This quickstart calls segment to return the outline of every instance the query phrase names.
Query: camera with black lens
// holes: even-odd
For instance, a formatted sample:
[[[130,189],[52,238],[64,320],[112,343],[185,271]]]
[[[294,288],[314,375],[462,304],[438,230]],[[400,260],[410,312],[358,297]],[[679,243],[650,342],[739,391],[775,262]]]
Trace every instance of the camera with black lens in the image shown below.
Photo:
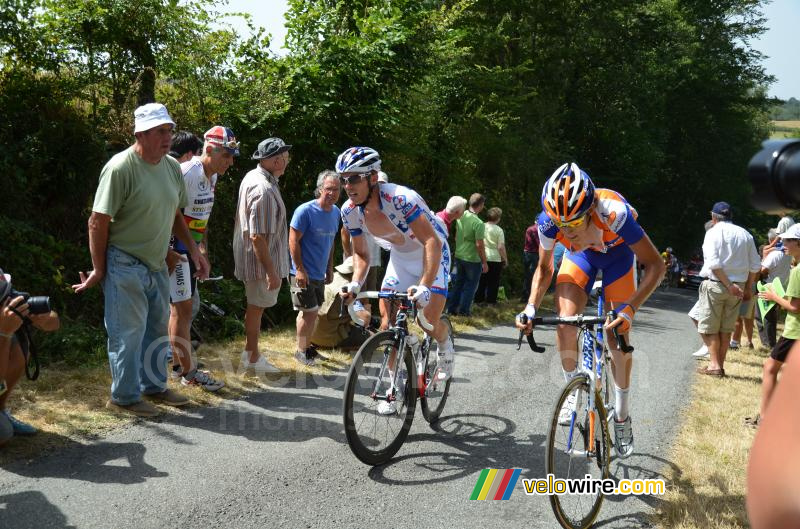
[[[31,296],[30,293],[17,291],[12,288],[6,296],[13,299],[19,296],[22,296],[28,305],[29,314],[48,314],[52,309],[50,302],[50,298],[47,296]]]
[[[748,166],[748,174],[753,188],[752,203],[754,207],[768,214],[783,215],[800,210],[800,139],[788,139],[784,140],[769,140],[762,143],[762,150],[752,157]]]

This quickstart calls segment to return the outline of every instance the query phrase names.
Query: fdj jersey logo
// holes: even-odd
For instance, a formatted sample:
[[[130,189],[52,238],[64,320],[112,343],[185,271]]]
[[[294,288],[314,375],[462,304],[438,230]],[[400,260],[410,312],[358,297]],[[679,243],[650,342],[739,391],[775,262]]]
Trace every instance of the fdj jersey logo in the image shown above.
[[[516,468],[514,469],[484,469],[481,473],[470,497],[470,500],[508,500],[512,493],[521,473],[521,469]]]

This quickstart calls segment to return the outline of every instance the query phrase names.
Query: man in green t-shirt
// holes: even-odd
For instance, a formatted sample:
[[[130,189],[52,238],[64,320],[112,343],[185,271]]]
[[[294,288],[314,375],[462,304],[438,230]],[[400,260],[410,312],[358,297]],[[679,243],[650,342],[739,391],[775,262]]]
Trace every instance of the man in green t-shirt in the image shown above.
[[[167,388],[166,358],[168,345],[169,279],[165,261],[170,237],[173,233],[188,249],[200,279],[207,279],[209,266],[190,234],[180,209],[187,205],[186,192],[179,164],[168,155],[174,123],[163,104],[151,103],[135,109],[135,144],[111,158],[102,171],[89,222],[89,243],[93,268],[88,274],[80,272],[80,283],[72,286],[77,294],[102,282],[105,299],[105,322],[108,335],[108,353],[112,377],[111,398],[106,405],[109,409],[146,417],[158,415],[158,409],[141,399],[143,394],[153,401],[172,406],[180,406],[189,403],[187,398]]]
[[[779,306],[787,311],[783,334],[772,349],[770,356],[764,363],[762,381],[762,398],[760,408],[760,414],[753,420],[747,422],[754,426],[758,426],[760,418],[764,416],[765,411],[777,383],[778,374],[796,340],[800,339],[800,266],[795,266],[790,273],[788,284],[785,289],[785,297],[781,297],[770,288],[758,294],[760,298],[774,302]],[[794,224],[783,233],[779,235],[783,243],[785,253],[792,256],[796,261],[800,261],[800,224]]]
[[[461,218],[456,221],[456,239],[455,262],[453,274],[453,283],[448,295],[448,313],[452,315],[470,315],[471,307],[482,273],[487,273],[488,267],[484,244],[485,227],[483,221],[477,216],[484,209],[485,197],[478,193],[473,193],[469,201],[469,210],[465,212]]]

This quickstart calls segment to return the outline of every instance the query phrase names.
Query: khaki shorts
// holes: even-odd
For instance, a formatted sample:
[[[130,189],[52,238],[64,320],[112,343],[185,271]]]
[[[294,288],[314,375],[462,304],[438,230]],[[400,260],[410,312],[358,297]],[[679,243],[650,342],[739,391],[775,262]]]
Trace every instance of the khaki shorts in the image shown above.
[[[267,290],[267,279],[259,279],[261,280],[248,281],[244,281],[246,292],[247,303],[258,307],[267,308],[274,306],[277,302],[280,287],[273,290]]]
[[[733,333],[738,315],[741,303],[740,299],[730,294],[720,281],[704,280],[701,284],[699,289],[698,326],[698,332],[702,334]]]

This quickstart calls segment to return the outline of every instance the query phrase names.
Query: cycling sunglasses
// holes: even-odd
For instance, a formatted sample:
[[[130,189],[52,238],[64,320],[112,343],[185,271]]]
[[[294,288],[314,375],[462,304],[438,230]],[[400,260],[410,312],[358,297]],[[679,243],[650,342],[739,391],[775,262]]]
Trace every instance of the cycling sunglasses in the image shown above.
[[[560,228],[575,228],[583,225],[586,221],[589,215],[585,214],[584,215],[575,219],[568,221],[563,222],[556,220],[554,220],[555,225]]]
[[[356,174],[349,176],[340,175],[339,178],[342,185],[346,185],[348,184],[353,185],[359,182],[369,174],[367,172],[362,174]]]

